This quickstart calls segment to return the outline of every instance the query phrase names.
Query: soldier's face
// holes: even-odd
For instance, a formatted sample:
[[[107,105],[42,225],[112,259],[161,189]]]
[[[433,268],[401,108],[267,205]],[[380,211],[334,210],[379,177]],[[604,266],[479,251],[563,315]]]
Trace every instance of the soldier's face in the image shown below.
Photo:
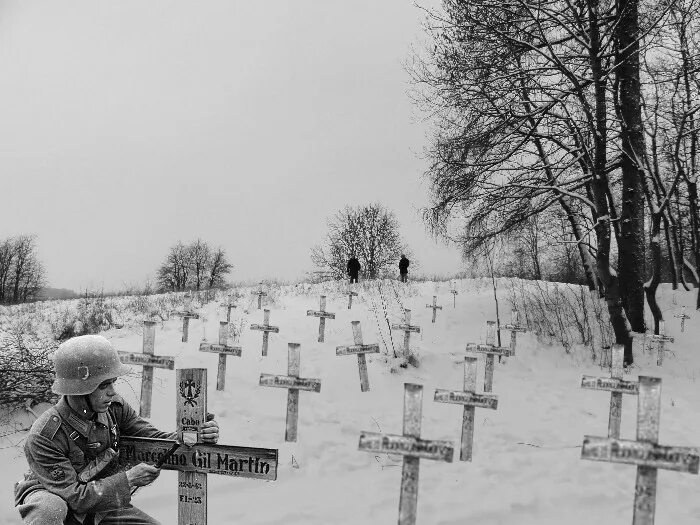
[[[107,412],[113,397],[117,394],[113,385],[117,378],[113,378],[102,382],[97,388],[97,389],[90,394],[89,398],[92,408],[96,412]]]

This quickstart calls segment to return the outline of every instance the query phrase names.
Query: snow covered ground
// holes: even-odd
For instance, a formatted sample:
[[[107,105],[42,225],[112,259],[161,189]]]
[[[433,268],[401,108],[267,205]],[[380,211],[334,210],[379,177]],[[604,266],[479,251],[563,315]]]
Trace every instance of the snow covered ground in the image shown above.
[[[271,334],[269,356],[261,357],[261,333],[249,330],[249,324],[262,323],[263,311],[257,310],[254,297],[246,295],[232,317],[244,321],[241,358],[228,357],[225,392],[215,391],[217,355],[197,352],[201,338],[216,342],[219,322],[226,313],[215,301],[201,309],[202,319],[190,321],[189,343],[181,343],[181,321],[175,318],[156,326],[155,354],[176,356],[177,367],[208,367],[209,411],[215,413],[221,429],[220,443],[280,449],[278,479],[274,483],[209,475],[209,524],[381,524],[397,522],[402,458],[358,451],[358,440],[361,430],[401,434],[404,382],[423,384],[422,438],[454,441],[456,450],[454,463],[420,460],[418,524],[496,524],[631,524],[636,467],[580,460],[583,435],[607,435],[609,393],[580,389],[581,374],[609,376],[581,352],[566,355],[560,347],[541,345],[532,333],[518,334],[517,356],[495,366],[493,394],[499,396],[498,410],[476,409],[473,461],[459,462],[462,406],[432,402],[435,388],[461,390],[466,342],[484,342],[487,320],[496,319],[492,292],[483,280],[457,280],[456,309],[447,283],[384,283],[391,322],[400,322],[398,303],[412,310],[412,323],[421,326],[422,334],[412,334],[411,345],[420,360],[420,367],[399,368],[384,354],[367,355],[370,391],[361,393],[356,357],[335,355],[335,346],[352,344],[351,320],[360,320],[365,343],[383,343],[377,326],[387,327],[377,295],[362,291],[348,311],[347,298],[336,284],[284,286],[273,298],[270,324],[280,327],[280,334]],[[654,356],[636,353],[637,364],[625,378],[647,375],[663,378],[660,444],[700,447],[700,321],[694,307],[694,292],[660,290],[668,334],[676,337],[663,367],[656,367]],[[700,524],[700,476],[659,471],[656,524]],[[321,393],[300,392],[298,443],[285,443],[286,390],[258,386],[260,373],[287,374],[287,342],[301,343],[301,376],[322,379]],[[0,501],[0,524],[20,524],[12,502],[12,485],[26,469],[19,433],[0,438]],[[167,525],[177,523],[175,472],[163,471],[157,482],[137,493],[134,503]],[[153,423],[164,430],[175,428],[175,373],[156,368],[153,398]],[[120,351],[141,352],[141,330],[127,328],[104,333]],[[336,320],[327,320],[325,343],[317,343],[318,319],[305,316],[308,309],[318,309],[319,294],[328,294],[327,310],[336,313]],[[624,396],[621,438],[635,438],[636,397]],[[127,401],[137,408],[140,379],[136,376],[124,379],[118,388]],[[672,317],[684,304],[692,317],[681,334],[679,320]],[[435,324],[430,323],[432,295],[443,305]],[[478,357],[478,390],[483,387],[484,357]],[[400,348],[404,333],[394,332],[394,344]],[[510,308],[501,300],[502,318],[508,318]],[[505,346],[510,333],[503,332]]]

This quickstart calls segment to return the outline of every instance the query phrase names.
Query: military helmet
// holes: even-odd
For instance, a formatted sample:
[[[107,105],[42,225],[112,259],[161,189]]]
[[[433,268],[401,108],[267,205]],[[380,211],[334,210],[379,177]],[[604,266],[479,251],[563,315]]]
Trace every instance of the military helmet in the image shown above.
[[[69,395],[86,395],[92,393],[103,381],[124,375],[130,371],[129,367],[121,363],[118,353],[105,337],[98,335],[84,335],[69,339],[60,345],[54,354],[53,358],[56,375],[52,388],[53,393]]]

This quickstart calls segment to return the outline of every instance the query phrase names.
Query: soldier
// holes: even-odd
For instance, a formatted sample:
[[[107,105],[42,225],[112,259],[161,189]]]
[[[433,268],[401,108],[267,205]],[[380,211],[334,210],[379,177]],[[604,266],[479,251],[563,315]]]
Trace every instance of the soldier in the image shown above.
[[[407,282],[408,267],[410,263],[409,264],[409,260],[403,253],[399,262],[400,278],[401,282]]]
[[[160,523],[130,504],[131,495],[137,487],[148,485],[158,477],[160,469],[143,462],[124,472],[118,468],[117,448],[120,435],[172,439],[176,439],[176,433],[161,432],[139,416],[115,391],[114,383],[117,378],[129,372],[130,368],[122,364],[116,351],[105,337],[95,335],[87,335],[73,338],[61,344],[53,356],[56,376],[51,391],[63,395],[56,405],[45,412],[34,423],[26,440],[24,450],[30,469],[23,480],[15,484],[15,503],[25,524],[40,525],[151,525]],[[203,426],[202,441],[216,444],[219,434],[218,424],[211,419]]]
[[[361,265],[359,261],[355,256],[353,253],[348,261],[347,266],[347,272],[350,277],[350,283],[358,283],[358,275],[361,268]]]

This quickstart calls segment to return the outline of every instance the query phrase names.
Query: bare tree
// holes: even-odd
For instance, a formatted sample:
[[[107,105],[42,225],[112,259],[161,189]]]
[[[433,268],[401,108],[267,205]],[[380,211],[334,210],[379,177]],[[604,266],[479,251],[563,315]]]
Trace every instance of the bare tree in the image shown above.
[[[184,290],[190,288],[198,290],[224,285],[225,276],[230,273],[233,266],[228,260],[224,249],[220,247],[214,250],[200,238],[186,245],[180,241],[170,248],[168,255],[158,270],[158,284],[161,289],[176,291]]]
[[[347,206],[327,221],[328,231],[324,244],[311,249],[311,259],[321,275],[336,279],[343,279],[346,274],[347,262],[350,255],[355,255],[361,263],[364,273],[368,278],[373,279],[390,272],[397,263],[402,253],[409,255],[408,250],[400,236],[398,222],[394,214],[378,203],[355,207]]]
[[[18,236],[0,241],[0,303],[17,303],[35,300],[39,297],[39,293],[45,283],[45,269],[38,259],[36,249],[36,237],[32,235],[20,235]]]
[[[165,261],[159,268],[157,274],[157,278],[160,288],[173,291],[180,291],[185,289],[189,281],[190,264],[189,263],[189,253],[187,247],[179,240],[177,244],[171,247]]]
[[[211,256],[208,271],[209,273],[207,285],[210,288],[219,287],[223,285],[226,274],[227,275],[231,272],[233,265],[228,262],[224,248],[219,247]]]
[[[196,290],[200,290],[206,282],[209,265],[210,265],[211,251],[208,245],[199,238],[188,246],[188,254],[189,262],[192,274],[192,281]]]

